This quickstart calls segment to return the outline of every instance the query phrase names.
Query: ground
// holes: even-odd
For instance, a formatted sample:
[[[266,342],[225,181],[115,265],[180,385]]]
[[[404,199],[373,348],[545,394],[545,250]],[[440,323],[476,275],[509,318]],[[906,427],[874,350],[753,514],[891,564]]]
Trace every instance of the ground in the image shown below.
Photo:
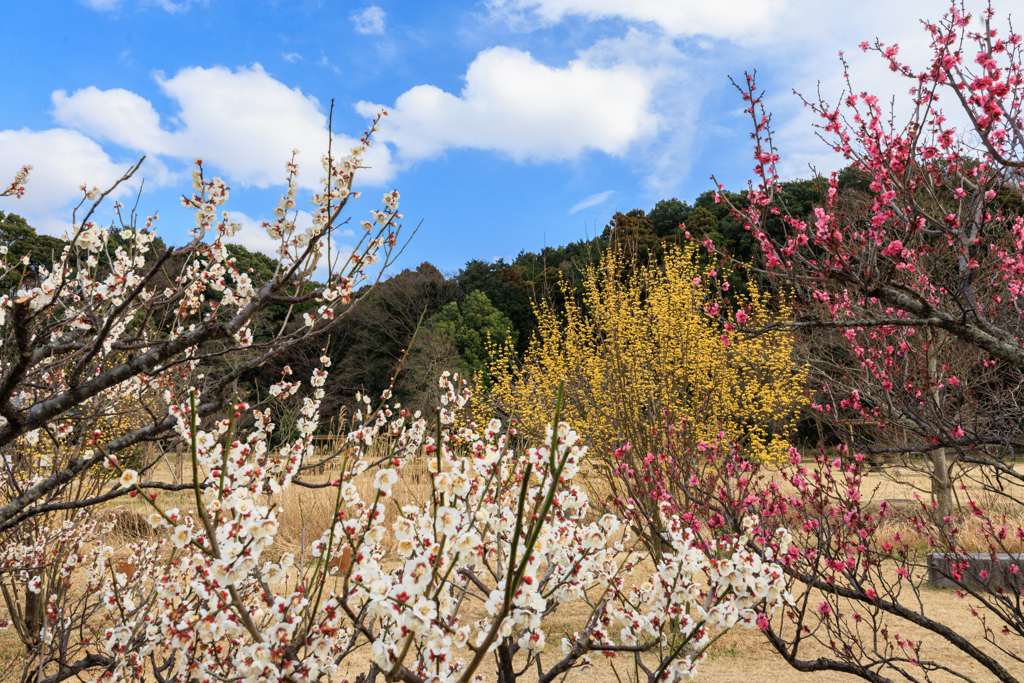
[[[715,644],[699,670],[698,679],[720,683],[750,683],[787,681],[821,683],[860,680],[851,675],[828,672],[805,674],[795,671],[774,652],[757,629],[736,628]],[[312,490],[292,487],[283,499],[276,502],[283,508],[276,552],[299,552],[318,536],[329,522],[337,489],[331,488]],[[957,631],[991,651],[992,647],[984,643],[981,621],[971,616],[969,601],[958,599],[953,591],[926,588],[921,594],[922,606],[930,618],[955,626]],[[938,637],[906,623],[890,625],[904,637],[922,644],[922,658],[935,658],[956,666],[959,672],[975,681],[995,680],[993,676],[965,658],[954,648]],[[106,510],[115,514],[119,521],[113,542],[117,548],[149,532],[144,520],[147,510],[139,502],[124,498]],[[926,482],[918,476],[901,482],[873,473],[865,481],[864,492],[870,492],[867,505],[886,499],[912,500],[914,485],[921,486]],[[560,655],[558,644],[563,633],[581,629],[583,625],[579,614],[555,612],[546,623],[549,655],[546,660],[555,661]],[[396,491],[402,502],[423,502],[428,491],[425,467],[414,465],[406,469]],[[24,649],[12,631],[0,633],[0,670],[20,660]],[[590,676],[574,672],[565,680],[610,683],[619,681],[600,657],[595,657],[598,666]],[[180,481],[183,471],[174,457],[161,461],[148,478]],[[365,653],[346,660],[347,672],[353,679],[366,668],[368,662]],[[185,493],[171,495],[167,505],[177,505],[184,511],[188,510],[192,499]],[[801,659],[829,655],[826,649],[812,646],[801,651]],[[642,582],[653,567],[647,565],[637,569],[629,580]],[[963,680],[941,672],[930,679],[937,682]],[[482,671],[488,677],[493,676],[493,661],[488,661]],[[1024,678],[1024,666],[1010,670],[1017,677]],[[358,485],[369,493],[368,477]],[[8,670],[11,676],[20,675],[20,666]],[[315,478],[330,477],[328,472]]]

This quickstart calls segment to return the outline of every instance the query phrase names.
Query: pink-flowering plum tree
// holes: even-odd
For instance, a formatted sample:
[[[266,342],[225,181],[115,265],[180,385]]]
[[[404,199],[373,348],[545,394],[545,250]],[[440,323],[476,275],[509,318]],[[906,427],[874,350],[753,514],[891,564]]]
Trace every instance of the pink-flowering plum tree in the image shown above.
[[[800,318],[786,327],[816,331],[818,348],[846,346],[846,351],[816,354],[824,399],[816,407],[829,420],[855,419],[883,430],[879,449],[920,455],[930,472],[939,519],[949,516],[953,505],[952,469],[971,465],[971,473],[1002,492],[1021,484],[1023,475],[1015,469],[1022,416],[1015,394],[1024,370],[1024,350],[1020,331],[1024,269],[1024,218],[1021,214],[1021,182],[1024,163],[1022,37],[1011,30],[1003,37],[994,25],[994,9],[985,9],[980,31],[970,30],[970,15],[955,5],[941,22],[924,24],[932,39],[933,57],[920,71],[898,60],[898,46],[863,43],[863,49],[877,51],[893,71],[912,80],[907,124],[899,127],[874,96],[856,92],[847,72],[847,92],[838,106],[804,100],[822,118],[819,133],[868,185],[864,192],[841,190],[839,173],[822,182],[822,200],[810,222],[790,214],[778,199],[777,151],[753,76],[738,86],[753,118],[758,184],[750,187],[748,207],[736,210],[763,248],[763,269],[793,288]],[[938,103],[952,100],[956,116],[967,123],[958,130]],[[768,228],[780,222],[783,233]]]
[[[1020,681],[1024,627],[1020,573],[1023,535],[1024,477],[1019,460],[1024,437],[1018,390],[1024,377],[1024,346],[1021,331],[1024,276],[1024,222],[1020,202],[1024,149],[1024,51],[1021,34],[1001,27],[990,4],[976,20],[958,3],[940,21],[923,23],[931,39],[932,56],[920,69],[901,62],[897,45],[862,44],[911,82],[903,123],[870,94],[856,90],[847,70],[847,89],[837,106],[820,99],[803,101],[820,117],[819,135],[841,157],[862,188],[844,188],[840,173],[821,181],[821,200],[811,217],[791,214],[779,197],[778,150],[752,74],[737,86],[752,117],[757,179],[746,194],[749,204],[732,208],[760,244],[764,260],[752,266],[794,296],[795,319],[772,326],[807,333],[820,394],[814,408],[846,438],[834,454],[803,458],[793,450],[790,464],[771,476],[728,444],[702,445],[704,464],[662,478],[682,516],[701,511],[706,533],[735,528],[739,517],[755,513],[772,525],[786,519],[796,539],[788,554],[768,553],[783,565],[798,606],[761,625],[771,643],[797,670],[841,670],[872,681],[930,680],[941,671],[964,680]],[[933,497],[897,514],[889,502],[871,501],[862,477],[866,460],[894,450],[906,453],[930,474]],[[962,616],[931,613],[923,596],[927,573],[952,585],[964,603]],[[651,457],[647,466],[657,472],[688,458]],[[964,619],[978,619],[980,638],[964,637]],[[756,321],[729,320],[749,334],[762,332]]]

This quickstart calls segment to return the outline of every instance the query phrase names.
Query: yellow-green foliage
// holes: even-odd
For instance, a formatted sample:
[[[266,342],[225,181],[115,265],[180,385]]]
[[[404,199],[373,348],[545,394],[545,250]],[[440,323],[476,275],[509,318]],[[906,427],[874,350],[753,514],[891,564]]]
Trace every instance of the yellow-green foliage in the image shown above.
[[[166,414],[166,409],[154,396],[133,393],[115,393],[116,400],[112,402],[109,397],[102,395],[90,403],[79,406],[78,413],[72,420],[58,422],[19,438],[7,449],[15,463],[19,478],[28,479],[34,476],[48,476],[66,467],[70,461],[82,457],[92,441],[102,444],[135,431],[152,422],[152,416]],[[122,463],[130,463],[130,467],[140,467],[145,464],[137,461],[146,451],[148,446],[144,443],[130,446],[120,451],[117,456]],[[90,471],[91,478],[102,480],[110,476],[112,471],[97,463]]]
[[[684,251],[673,246],[665,256],[663,266],[639,267],[630,274],[616,253],[609,251],[600,268],[587,272],[581,306],[568,294],[564,318],[545,306],[538,307],[539,330],[519,367],[493,366],[494,384],[487,399],[520,420],[520,429],[533,433],[552,419],[559,383],[565,381],[564,415],[580,433],[590,437],[593,451],[605,455],[625,440],[639,448],[651,448],[651,430],[667,418],[676,423],[686,419],[701,440],[723,438],[743,444],[750,457],[776,463],[786,454],[798,404],[803,400],[804,378],[794,365],[791,335],[775,331],[744,339],[742,332],[725,330],[722,323],[703,312],[715,293],[706,269],[697,266],[692,247]],[[769,297],[751,286],[751,293],[738,302],[749,315],[748,329],[789,314],[785,308],[770,308]]]

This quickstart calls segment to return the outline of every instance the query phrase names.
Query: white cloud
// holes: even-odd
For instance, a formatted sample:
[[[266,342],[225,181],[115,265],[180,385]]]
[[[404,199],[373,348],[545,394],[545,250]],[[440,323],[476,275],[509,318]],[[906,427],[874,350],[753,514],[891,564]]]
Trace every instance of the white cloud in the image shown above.
[[[22,164],[34,165],[25,198],[0,200],[0,209],[28,216],[39,230],[60,235],[70,226],[71,208],[81,197],[80,184],[106,189],[142,155],[148,156],[136,178],[114,195],[121,198],[136,188],[144,176],[149,187],[167,186],[177,178],[166,166],[167,160],[188,161],[201,156],[212,172],[223,176],[231,184],[263,187],[282,184],[293,148],[299,148],[300,186],[315,189],[322,174],[320,159],[328,144],[327,119],[316,99],[273,79],[258,65],[233,71],[222,67],[185,69],[169,79],[158,73],[155,78],[164,94],[178,105],[173,115],[162,118],[150,101],[128,90],[88,87],[70,94],[61,90],[52,93],[53,117],[60,127],[39,131],[29,129],[0,131],[0,181],[7,183]],[[364,162],[371,167],[360,171],[356,183],[363,187],[383,184],[393,176],[395,168],[386,145],[376,145],[367,152]],[[333,150],[341,156],[358,142],[354,137],[334,135]],[[123,150],[114,158],[100,143],[113,143]]]
[[[744,68],[758,67],[760,84],[769,86],[766,104],[773,115],[782,161],[779,168],[784,177],[807,177],[809,163],[822,171],[835,170],[845,163],[816,137],[813,125],[820,121],[790,93],[793,88],[811,98],[819,87],[829,102],[836,103],[845,84],[837,52],[845,51],[856,91],[867,90],[886,102],[895,95],[897,121],[906,121],[910,111],[902,106],[911,83],[890,73],[884,61],[874,54],[863,55],[857,45],[879,38],[886,44],[900,44],[900,56],[919,68],[928,62],[928,36],[918,20],[925,18],[936,20],[949,8],[929,0],[863,0],[855,13],[846,4],[804,0],[720,0],[715,3],[673,0],[487,0],[493,18],[504,19],[519,30],[535,30],[574,18],[586,21],[617,20],[632,26],[619,38],[608,39],[579,54],[581,58],[596,64],[595,52],[608,53],[607,63],[640,63],[653,78],[652,114],[660,117],[659,135],[631,149],[630,155],[646,173],[645,183],[652,196],[670,196],[688,175],[690,164],[712,137],[747,134],[752,124],[729,114],[743,105],[726,80],[727,73],[741,79]],[[947,100],[947,116],[958,119],[957,107]],[[715,165],[736,167],[735,161],[723,159]],[[973,2],[975,13],[984,7]]]
[[[55,235],[62,235],[71,225],[71,207],[83,197],[79,185],[98,186],[105,191],[132,166],[131,161],[113,161],[96,142],[76,131],[58,128],[44,131],[33,131],[28,129],[0,131],[0,181],[6,186],[20,167],[27,164],[34,167],[30,174],[25,195],[21,199],[5,198],[0,200],[0,209],[32,217],[34,227],[43,232]],[[138,177],[115,192],[115,197],[122,197],[136,189],[143,172],[139,171]],[[161,170],[158,165],[156,171],[159,176]]]
[[[466,85],[458,96],[431,85],[418,85],[399,96],[379,137],[395,145],[404,161],[431,158],[453,148],[471,148],[505,153],[517,161],[555,161],[573,159],[589,149],[622,156],[633,143],[655,132],[660,122],[652,110],[651,96],[653,76],[646,70],[631,64],[595,65],[579,58],[562,68],[553,68],[536,61],[529,53],[506,47],[495,47],[479,53],[465,74]],[[380,106],[363,101],[355,106],[366,117]]]
[[[756,34],[764,34],[774,31],[785,7],[790,3],[786,0],[718,0],[714,2],[702,2],[695,0],[591,0],[493,0],[489,3],[493,11],[509,14],[532,13],[545,24],[558,23],[568,16],[580,16],[590,20],[618,18],[633,22],[655,24],[671,36],[703,34],[718,38],[749,37]]]
[[[598,205],[606,201],[616,191],[612,190],[609,190],[591,195],[579,201],[569,209],[568,214],[571,215],[576,213],[581,210]]]
[[[382,35],[385,30],[385,14],[384,10],[374,4],[360,11],[353,12],[350,18],[354,25],[356,31],[362,34]]]
[[[189,9],[191,5],[199,3],[204,4],[209,0],[181,0],[177,2],[170,0],[142,0],[143,4],[152,5],[160,8],[170,13],[177,13],[185,11]],[[116,11],[122,4],[124,0],[80,0],[83,4],[97,11]]]
[[[149,101],[134,93],[123,89],[101,90],[91,86],[77,91],[71,97],[63,90],[56,90],[51,97],[54,119],[60,124],[83,132],[93,138],[113,142],[125,147],[151,153],[164,153],[171,145],[171,135],[160,128],[160,116]]]
[[[183,69],[170,79],[158,73],[155,78],[164,94],[177,103],[179,110],[169,118],[179,124],[175,130],[167,130],[151,102],[125,89],[100,90],[92,86],[68,95],[63,90],[53,93],[55,121],[95,138],[109,141],[126,148],[179,159],[201,157],[233,183],[265,187],[284,182],[284,164],[290,160],[293,147],[300,149],[300,186],[316,188],[320,174],[320,156],[328,149],[327,119],[318,100],[269,76],[259,64],[233,71],[224,67]],[[376,186],[390,179],[394,171],[386,146],[372,147],[366,157],[368,169],[361,172],[357,182]],[[343,154],[358,142],[355,138],[335,134],[333,146]]]
[[[282,55],[282,59],[290,63],[294,63],[302,59],[302,55],[298,53],[287,53]]]

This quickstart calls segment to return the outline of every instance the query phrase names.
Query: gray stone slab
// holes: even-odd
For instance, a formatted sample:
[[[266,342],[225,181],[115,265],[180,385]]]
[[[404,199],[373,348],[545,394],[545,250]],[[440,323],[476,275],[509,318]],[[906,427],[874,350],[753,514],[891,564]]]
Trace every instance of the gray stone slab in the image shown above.
[[[957,567],[967,566],[959,569],[962,583],[973,590],[985,590],[994,591],[1000,588],[1018,592],[1024,590],[1024,554],[1000,554],[974,553],[952,554],[930,553],[927,557],[929,584],[937,588],[960,588],[959,584],[951,578]],[[1017,565],[1018,572],[1011,571],[1011,565]]]

